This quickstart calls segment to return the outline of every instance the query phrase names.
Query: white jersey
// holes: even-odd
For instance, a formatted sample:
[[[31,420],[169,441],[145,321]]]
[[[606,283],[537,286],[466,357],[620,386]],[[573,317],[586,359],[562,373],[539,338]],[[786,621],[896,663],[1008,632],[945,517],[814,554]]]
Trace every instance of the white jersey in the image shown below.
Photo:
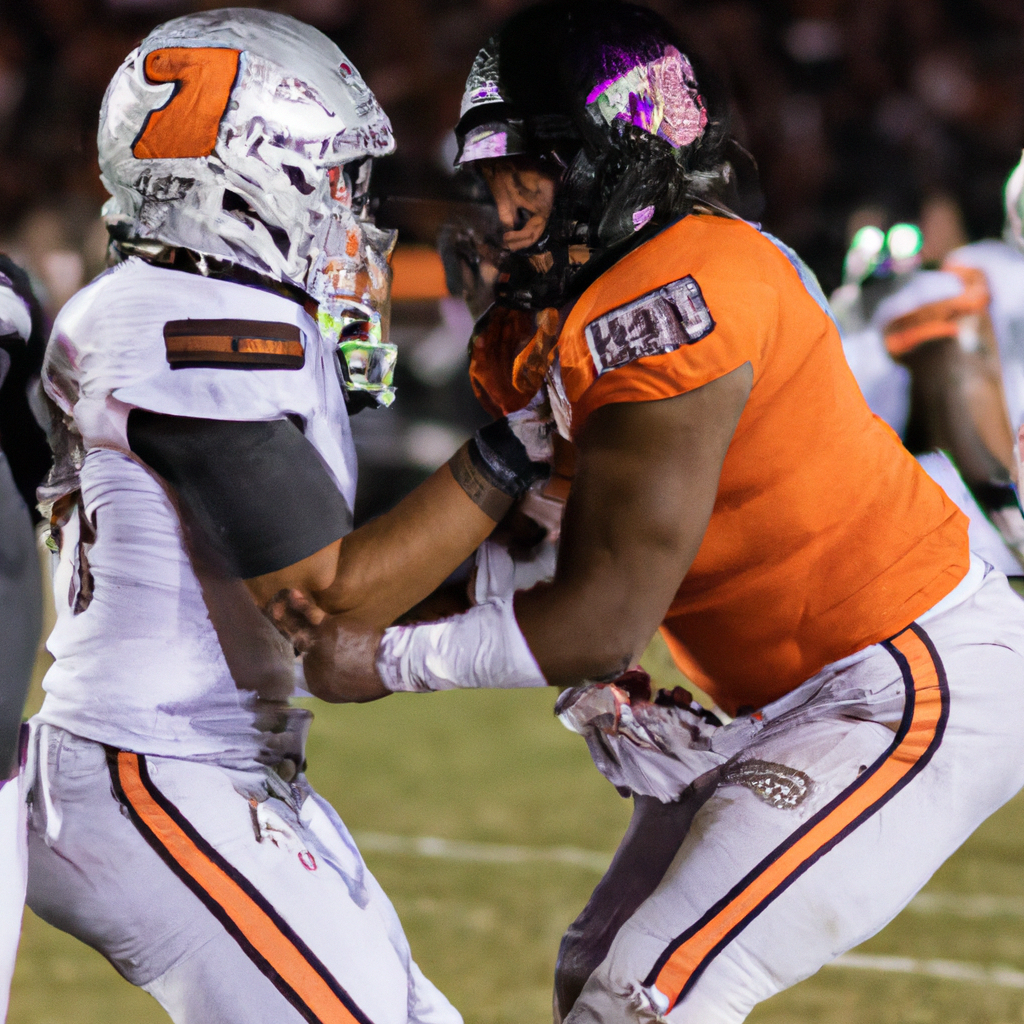
[[[910,409],[911,374],[892,358],[886,347],[886,328],[895,321],[926,306],[957,298],[966,287],[958,275],[948,270],[920,270],[910,275],[872,308],[865,309],[859,285],[845,284],[833,293],[830,302],[840,328],[844,353],[870,409],[902,436],[906,428]],[[1024,256],[1002,242],[984,241],[958,249],[947,258],[946,264],[985,269],[990,293],[989,309],[1000,350],[1000,357],[1014,431],[1024,424]],[[1019,560],[980,508],[949,458],[942,451],[921,455],[918,461],[968,517],[971,549],[1006,575],[1020,575]],[[1020,397],[1017,405],[1010,401],[1011,384]]]
[[[128,413],[134,408],[170,415],[222,420],[263,421],[297,418],[349,507],[353,508],[356,476],[355,453],[334,360],[311,317],[296,302],[261,289],[155,267],[134,258],[100,276],[65,305],[54,326],[44,370],[45,388],[82,434],[86,454],[79,474],[86,525],[75,515],[64,529],[55,586],[58,621],[46,645],[56,660],[43,681],[46,695],[39,719],[91,740],[142,753],[213,761],[227,765],[251,763],[261,744],[253,713],[256,692],[279,699],[292,692],[295,667],[291,650],[260,616],[240,581],[200,581],[183,538],[180,520],[162,484],[130,454],[126,431]],[[296,328],[302,348],[301,366],[286,369],[239,365],[173,366],[165,324],[191,320],[257,321]],[[258,685],[241,677],[209,612],[234,601],[246,624],[242,634],[250,652],[258,647]],[[92,599],[80,602],[83,552],[91,573]]]
[[[1013,246],[999,240],[984,240],[960,248],[950,253],[945,265],[977,268],[985,274],[990,298],[988,310],[999,351],[1005,397],[1012,427],[1016,433],[1024,423],[1024,253]]]

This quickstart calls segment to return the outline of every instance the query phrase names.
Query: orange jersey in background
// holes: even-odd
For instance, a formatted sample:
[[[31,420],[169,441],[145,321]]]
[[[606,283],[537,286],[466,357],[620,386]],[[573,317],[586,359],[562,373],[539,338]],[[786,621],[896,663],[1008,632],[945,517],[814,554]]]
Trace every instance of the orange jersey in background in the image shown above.
[[[793,262],[774,242],[743,221],[691,214],[629,254],[592,284],[572,309],[558,340],[553,402],[563,388],[563,416],[576,436],[590,413],[606,403],[663,399],[694,389],[750,362],[754,385],[725,458],[713,513],[701,547],[667,614],[662,630],[680,667],[727,711],[761,706],[788,692],[828,664],[893,635],[944,597],[965,576],[969,561],[966,518],[866,404],[845,359],[836,326],[805,286]]]

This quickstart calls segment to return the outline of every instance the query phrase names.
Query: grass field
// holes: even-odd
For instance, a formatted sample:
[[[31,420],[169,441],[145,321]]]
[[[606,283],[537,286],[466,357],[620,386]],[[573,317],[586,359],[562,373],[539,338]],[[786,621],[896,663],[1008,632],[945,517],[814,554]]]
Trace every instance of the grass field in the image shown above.
[[[457,845],[453,856],[430,857],[388,850],[380,836],[435,837],[455,842],[549,849],[565,846],[610,856],[629,816],[629,807],[592,767],[583,742],[552,719],[553,692],[400,695],[362,708],[317,706],[310,751],[310,776],[357,835],[368,834],[365,857],[397,907],[420,965],[461,1010],[468,1024],[546,1024],[550,1019],[551,974],[560,935],[585,902],[599,875],[600,857],[562,864],[553,860],[513,864],[463,859]],[[870,956],[907,958],[900,972],[833,967],[758,1008],[750,1019],[756,1024],[1003,1024],[1024,1021],[1024,798],[1018,798],[979,830],[927,887],[926,896],[857,952]],[[99,955],[27,914],[8,1021],[12,1024],[153,1024],[167,1019],[154,1000],[124,982]],[[988,980],[970,980],[972,968],[993,971]],[[924,971],[965,975],[969,979],[928,976]]]

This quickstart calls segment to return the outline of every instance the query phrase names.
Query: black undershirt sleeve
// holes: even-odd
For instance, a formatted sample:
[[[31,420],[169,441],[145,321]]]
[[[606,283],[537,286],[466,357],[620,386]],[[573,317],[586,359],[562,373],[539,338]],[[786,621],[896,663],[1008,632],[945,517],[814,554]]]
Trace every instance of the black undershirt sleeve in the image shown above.
[[[247,579],[288,567],[324,548],[352,530],[352,514],[316,450],[291,419],[264,422],[221,421],[164,415],[134,408],[128,416],[127,436],[132,452],[169,483],[195,523],[201,527],[238,576]]]

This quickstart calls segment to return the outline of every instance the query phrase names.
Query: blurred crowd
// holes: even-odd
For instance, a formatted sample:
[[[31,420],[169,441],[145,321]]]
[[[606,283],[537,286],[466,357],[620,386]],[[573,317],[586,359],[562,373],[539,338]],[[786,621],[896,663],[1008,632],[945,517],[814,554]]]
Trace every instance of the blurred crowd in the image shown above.
[[[678,26],[687,45],[732,97],[733,132],[758,164],[760,185],[744,211],[798,250],[818,274],[827,292],[839,284],[844,253],[854,230],[865,224],[915,220],[925,232],[925,260],[936,260],[966,240],[999,234],[1002,225],[1001,186],[1024,146],[1024,4],[1019,0],[645,0]],[[97,215],[105,194],[98,180],[94,131],[103,90],[124,55],[153,25],[176,15],[218,4],[201,0],[10,0],[0,10],[0,246],[33,273],[49,315],[104,265],[106,237]],[[308,21],[333,37],[358,66],[393,120],[400,152],[377,167],[377,191],[383,196],[451,197],[453,135],[465,76],[478,47],[498,24],[528,0],[279,0],[265,5]],[[440,460],[477,416],[462,387],[466,316],[455,307],[424,300],[397,311],[398,340],[414,355],[402,371],[407,402],[386,427],[383,412],[364,419],[364,446],[388,431],[402,438],[376,452],[401,450],[404,468],[413,474]],[[406,226],[406,239],[430,245],[438,223],[430,217]]]

